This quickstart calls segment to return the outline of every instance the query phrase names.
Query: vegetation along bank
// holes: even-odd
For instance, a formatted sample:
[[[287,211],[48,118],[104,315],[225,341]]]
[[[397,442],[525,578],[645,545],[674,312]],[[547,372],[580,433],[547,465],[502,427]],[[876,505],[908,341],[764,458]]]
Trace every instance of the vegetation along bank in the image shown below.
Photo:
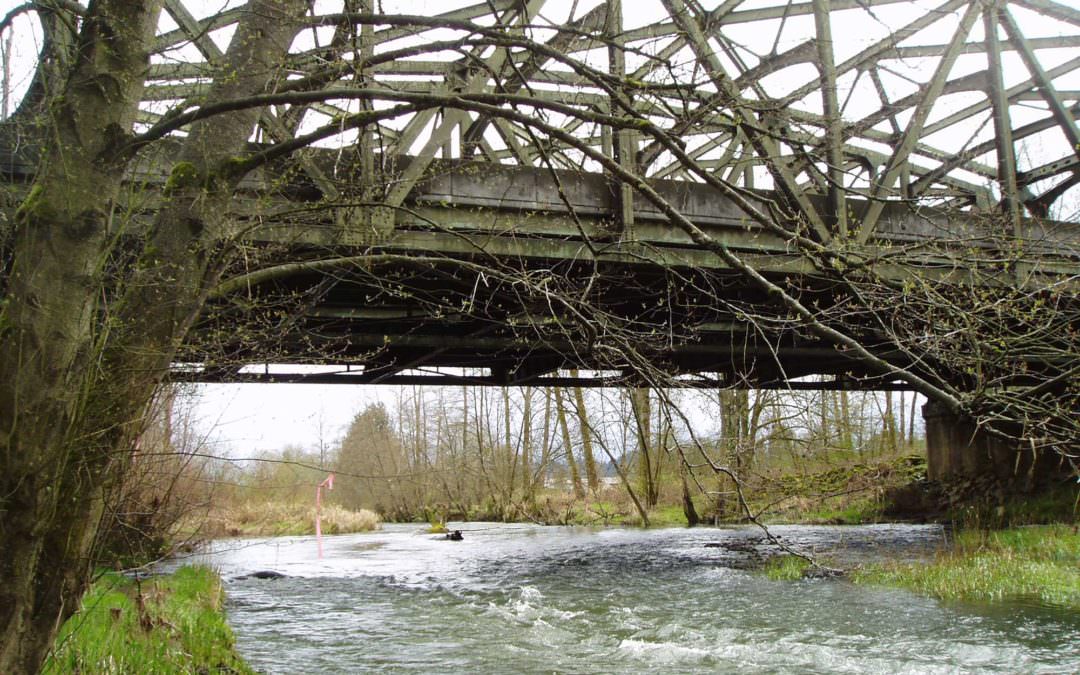
[[[63,626],[42,671],[48,675],[79,673],[152,673],[156,674],[205,673],[254,673],[235,652],[233,634],[225,619],[223,590],[218,575],[206,567],[183,567],[173,574],[140,580],[114,573],[105,573],[94,582],[82,599],[79,609]]]

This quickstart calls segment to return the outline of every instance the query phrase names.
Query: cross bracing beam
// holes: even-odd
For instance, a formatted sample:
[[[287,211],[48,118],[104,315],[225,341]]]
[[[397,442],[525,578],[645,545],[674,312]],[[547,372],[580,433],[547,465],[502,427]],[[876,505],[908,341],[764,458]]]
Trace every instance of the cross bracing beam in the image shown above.
[[[980,90],[977,73],[947,77],[938,97],[920,95],[881,81],[878,72],[895,72],[910,60],[925,61],[923,91],[947,69],[940,65],[949,59],[977,57],[986,62],[986,46],[978,39],[943,44],[921,39],[921,30],[936,29],[951,16],[978,11],[982,2],[949,0],[930,10],[899,0],[831,2],[829,14],[849,32],[882,23],[877,13],[906,9],[895,30],[872,33],[857,52],[817,43],[813,1],[747,8],[735,0],[707,7],[695,20],[701,34],[689,40],[684,12],[666,17],[663,2],[637,3],[634,11],[647,16],[620,32],[614,50],[636,60],[625,79],[634,84],[633,110],[669,134],[699,148],[692,153],[729,180],[753,181],[753,166],[772,167],[772,183],[798,202],[802,192],[832,191],[836,203],[840,186],[862,191],[860,180],[836,171],[851,158],[892,157],[893,166],[877,166],[875,172],[900,174],[913,187],[882,198],[901,199],[935,194],[937,186],[969,191],[973,201],[987,201],[983,179],[998,177],[995,163],[930,138],[963,126],[993,107],[988,98],[958,110],[948,95]],[[576,58],[608,74],[597,49],[605,44],[601,2],[561,21],[550,17],[555,3],[534,2],[527,14],[516,14],[517,3],[461,3],[432,18],[453,26],[466,51],[479,49],[491,34],[469,34],[469,26],[495,26],[509,10],[521,20],[506,35],[528,38],[535,32],[555,29],[555,38],[538,37],[566,59],[522,49],[495,49],[509,58],[480,86],[483,91],[526,91],[538,101],[590,107],[611,98],[592,74],[566,66]],[[359,59],[347,49],[326,45],[300,46],[292,66],[297,76],[337,68],[339,76],[322,83],[329,91],[361,70],[390,91],[421,91],[453,86],[462,68],[460,59],[424,58],[423,45],[434,23],[385,22],[372,14],[331,14],[326,18],[313,14],[311,23],[359,32],[359,25],[370,26],[365,44],[370,56]],[[1069,89],[1055,83],[1075,76],[1080,64],[1056,57],[1041,65],[1040,56],[1080,44],[1074,9],[1049,0],[1006,3],[1030,14],[1013,21],[1014,11],[1003,12],[1011,38],[998,46],[1001,53],[1020,53],[1032,76],[1005,84],[1006,106],[1014,106],[1037,95],[1050,102],[1050,113],[1061,127]],[[506,122],[481,124],[471,116],[465,142],[437,138],[429,144],[443,154],[480,149],[492,160],[537,164],[550,157],[566,165],[571,161],[557,142],[545,154],[528,151],[533,141]],[[210,69],[198,60],[175,62],[175,58],[152,65],[148,101],[198,97]],[[243,12],[234,8],[202,18],[180,20],[181,27],[162,35],[159,47],[176,50],[191,40],[205,52],[209,32],[226,27]],[[681,83],[673,70],[684,66],[691,51],[714,66],[735,67],[726,93],[699,87],[718,73],[711,67]],[[638,158],[642,168],[653,173],[699,179],[664,153],[662,145],[646,137]],[[430,111],[387,127],[383,136],[399,154],[430,128]],[[757,123],[717,98],[720,94],[760,111],[779,108],[799,126]],[[845,110],[834,114],[815,111],[820,83],[836,82],[844,92]],[[748,27],[765,34],[784,32],[786,49],[754,47],[738,32]],[[605,135],[573,116],[563,122],[588,144],[599,148]],[[865,100],[858,90],[881,91],[885,100],[877,113],[860,113],[846,102]],[[328,121],[348,114],[349,106],[328,101],[307,106]],[[798,68],[827,59],[835,52],[835,63],[823,76],[807,79]],[[1022,35],[1034,12],[1054,24],[1027,38]],[[919,132],[896,125],[898,117],[915,113],[927,120]],[[727,152],[734,137],[744,148],[759,147],[757,160],[748,165],[745,153]],[[379,61],[380,51],[414,49],[411,57]],[[844,139],[825,162],[827,129]],[[866,148],[894,144],[899,133],[908,152],[897,153]],[[789,138],[811,154],[780,159],[790,151]],[[819,219],[803,202],[799,208],[812,224]],[[408,190],[410,180],[395,185],[395,200]],[[827,183],[820,178],[825,163],[835,172]],[[456,118],[456,123],[442,124],[444,135],[464,122]],[[1054,166],[1059,157],[1046,157],[1038,166]],[[793,161],[792,175],[786,177],[782,164]],[[143,118],[150,123],[159,119],[148,112]],[[871,72],[874,83],[861,76]]]

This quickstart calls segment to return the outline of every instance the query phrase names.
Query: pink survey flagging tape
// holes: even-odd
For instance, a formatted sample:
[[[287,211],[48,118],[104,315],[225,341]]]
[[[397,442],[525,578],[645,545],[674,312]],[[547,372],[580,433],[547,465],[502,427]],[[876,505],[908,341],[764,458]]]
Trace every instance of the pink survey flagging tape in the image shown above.
[[[316,493],[316,504],[315,525],[318,553],[318,558],[322,559],[323,555],[321,533],[321,493],[324,486],[328,491],[333,489],[334,474],[332,473],[317,486]]]

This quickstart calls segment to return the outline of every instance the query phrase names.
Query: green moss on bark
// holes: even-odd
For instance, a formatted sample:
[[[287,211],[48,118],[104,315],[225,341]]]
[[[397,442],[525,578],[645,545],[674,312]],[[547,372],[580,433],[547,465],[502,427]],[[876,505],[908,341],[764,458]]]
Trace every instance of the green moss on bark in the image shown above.
[[[165,184],[164,191],[166,195],[170,195],[178,191],[198,186],[202,183],[202,179],[196,166],[190,162],[178,162],[173,168]]]

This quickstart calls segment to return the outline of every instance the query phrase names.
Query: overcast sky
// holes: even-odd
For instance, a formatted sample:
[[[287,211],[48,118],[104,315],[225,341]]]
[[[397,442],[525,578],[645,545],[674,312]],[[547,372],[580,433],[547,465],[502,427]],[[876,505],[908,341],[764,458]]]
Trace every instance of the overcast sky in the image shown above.
[[[296,445],[313,450],[319,446],[320,434],[324,443],[331,446],[341,437],[354,415],[370,403],[381,399],[389,403],[395,399],[398,388],[389,386],[278,384],[203,384],[196,387],[193,411],[198,430],[209,438],[220,451],[237,456],[260,450],[276,450],[288,445]]]

